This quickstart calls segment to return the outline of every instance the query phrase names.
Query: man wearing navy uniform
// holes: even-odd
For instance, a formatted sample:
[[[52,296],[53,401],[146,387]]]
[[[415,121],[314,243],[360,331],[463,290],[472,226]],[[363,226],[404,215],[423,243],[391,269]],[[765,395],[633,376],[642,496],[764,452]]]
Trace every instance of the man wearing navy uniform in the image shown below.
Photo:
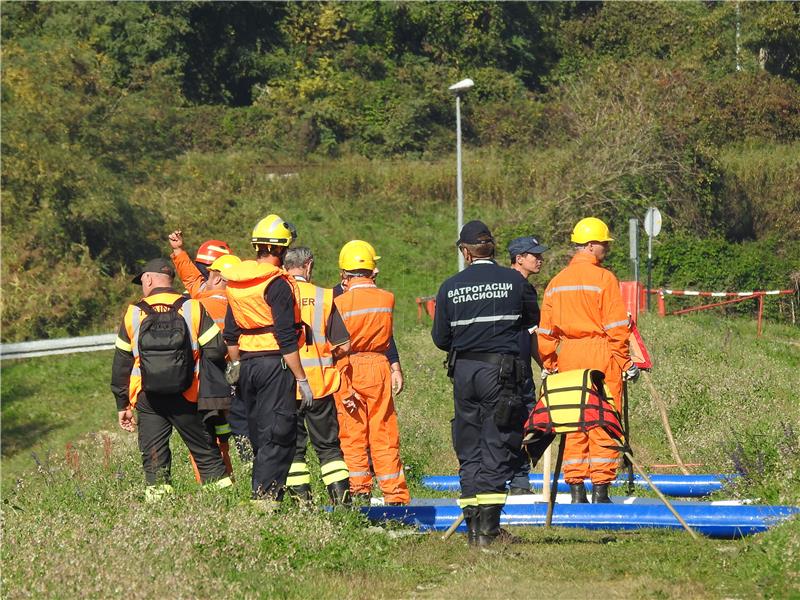
[[[487,546],[500,534],[500,517],[506,498],[506,487],[518,462],[524,416],[524,406],[520,392],[525,373],[520,357],[520,333],[534,326],[537,310],[533,288],[512,269],[499,266],[494,260],[495,242],[487,226],[480,221],[471,221],[462,228],[457,245],[469,266],[443,283],[437,295],[432,337],[437,347],[448,352],[448,374],[453,380],[455,416],[452,423],[453,442],[459,461],[461,496],[459,500],[468,528],[468,542],[472,545]]]
[[[525,405],[526,418],[533,409],[536,402],[535,387],[532,376],[531,359],[535,361],[541,369],[542,365],[538,352],[536,331],[539,321],[539,313],[538,300],[535,288],[533,289],[536,306],[533,326],[520,332],[520,356],[522,360],[525,374],[521,392]],[[511,267],[527,282],[529,277],[540,272],[543,262],[542,253],[549,249],[534,236],[524,236],[516,238],[509,243],[508,248]],[[530,470],[530,462],[525,450],[521,449],[518,463],[510,484],[509,495],[530,494],[529,474]]]

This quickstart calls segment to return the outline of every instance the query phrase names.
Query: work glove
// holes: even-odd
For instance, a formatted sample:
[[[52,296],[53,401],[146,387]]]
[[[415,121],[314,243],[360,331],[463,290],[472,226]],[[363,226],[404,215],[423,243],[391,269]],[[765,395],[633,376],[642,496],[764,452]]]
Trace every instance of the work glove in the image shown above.
[[[624,379],[627,381],[636,382],[640,375],[640,369],[636,364],[632,364],[624,374]]]
[[[303,413],[310,409],[313,404],[313,393],[307,379],[297,380],[298,389],[301,395],[299,411]]]
[[[226,367],[225,377],[228,384],[233,385],[237,384],[239,379],[240,373],[240,361],[236,360],[228,363]]]
[[[546,379],[549,375],[557,373],[558,371],[557,367],[550,370],[551,369],[542,368],[541,373],[541,377],[542,381],[546,380]]]

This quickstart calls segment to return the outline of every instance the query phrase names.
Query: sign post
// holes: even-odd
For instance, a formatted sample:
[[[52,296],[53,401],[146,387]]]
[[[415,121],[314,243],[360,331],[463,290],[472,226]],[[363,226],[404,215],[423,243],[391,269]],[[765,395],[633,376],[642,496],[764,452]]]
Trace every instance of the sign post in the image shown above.
[[[662,218],[658,209],[654,207],[649,207],[646,213],[644,221],[644,228],[648,236],[648,248],[647,279],[646,306],[649,313],[650,305],[650,292],[652,285],[652,246],[653,238],[661,232]]]
[[[638,314],[640,310],[639,272],[639,263],[638,248],[639,238],[638,219],[634,218],[629,218],[629,256],[632,263],[633,271],[633,277],[636,284],[636,291],[635,312],[638,319]]]

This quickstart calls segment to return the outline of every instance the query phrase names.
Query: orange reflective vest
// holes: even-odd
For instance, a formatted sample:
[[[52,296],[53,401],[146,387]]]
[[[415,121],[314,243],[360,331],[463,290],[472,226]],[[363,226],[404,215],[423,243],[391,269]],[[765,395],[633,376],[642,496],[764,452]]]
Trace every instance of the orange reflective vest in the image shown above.
[[[333,307],[333,290],[323,288],[302,280],[296,280],[298,293],[297,302],[299,304],[302,322],[307,326],[304,344],[299,347],[300,360],[315,398],[322,398],[330,395],[339,389],[341,381],[339,372],[334,365],[332,349],[327,337],[327,327]]]
[[[351,278],[346,292],[335,298],[335,303],[350,335],[351,347],[351,353],[364,352],[384,353],[388,350],[393,328],[393,320],[394,296],[391,292],[378,288],[371,278]]]
[[[179,310],[187,325],[191,336],[191,341],[195,365],[194,378],[191,386],[183,392],[183,396],[190,402],[197,402],[199,387],[199,338],[212,334],[218,334],[217,328],[212,326],[213,331],[206,332],[202,334],[199,331],[202,316],[199,301],[187,300]],[[129,381],[129,397],[131,405],[135,406],[139,394],[142,390],[142,378],[138,345],[139,331],[142,321],[148,317],[140,308],[130,304],[124,317],[124,324],[130,343],[130,349],[134,358],[134,362]],[[150,305],[171,305],[181,296],[176,293],[157,293],[142,299]],[[118,338],[117,345],[123,344],[126,351],[128,344]]]
[[[274,321],[272,310],[265,298],[266,289],[274,281],[281,278],[288,282],[293,291],[294,297],[298,297],[297,285],[292,277],[287,274],[285,270],[267,263],[262,263],[252,260],[248,260],[226,271],[227,286],[226,291],[228,302],[236,322],[242,331],[239,340],[239,350],[244,351],[276,351],[280,348],[274,332]],[[303,345],[304,339],[302,331],[300,309],[296,301],[294,320],[299,332],[299,344]]]

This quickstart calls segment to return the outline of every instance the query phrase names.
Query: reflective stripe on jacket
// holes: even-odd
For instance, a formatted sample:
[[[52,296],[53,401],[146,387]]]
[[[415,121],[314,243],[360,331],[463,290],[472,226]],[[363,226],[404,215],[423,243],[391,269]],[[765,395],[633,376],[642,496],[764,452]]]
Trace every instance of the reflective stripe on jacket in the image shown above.
[[[347,291],[334,299],[335,303],[350,335],[351,345],[351,353],[364,352],[385,353],[389,347],[389,341],[392,335],[393,321],[394,296],[391,292],[378,288],[372,279],[359,277],[350,280]]]
[[[138,343],[139,331],[141,324],[148,315],[135,305],[129,305],[124,318],[124,324],[130,344],[117,337],[116,345],[123,350],[132,352],[134,360],[130,376],[128,393],[131,405],[135,406],[138,396],[142,389],[142,379]],[[190,402],[197,402],[199,386],[199,346],[219,333],[219,329],[215,325],[204,332],[199,331],[201,320],[201,307],[198,301],[187,300],[178,312],[183,316],[191,336],[191,341],[195,365],[193,382],[189,388],[183,392],[183,396]],[[154,294],[143,299],[147,303],[153,306],[158,305],[172,305],[181,295],[172,292]]]
[[[298,295],[296,281],[282,269],[267,263],[259,263],[253,260],[248,260],[226,271],[227,286],[226,293],[230,307],[236,322],[242,330],[239,340],[240,351],[254,352],[259,351],[276,351],[280,349],[274,330],[274,320],[271,308],[265,298],[266,288],[277,279],[282,278],[288,282],[296,299]],[[294,323],[301,324],[301,318],[299,306],[295,303]],[[302,345],[303,337],[301,332],[300,342]]]
[[[302,366],[306,374],[315,398],[323,398],[337,391],[340,386],[340,375],[334,364],[331,346],[327,338],[327,327],[333,306],[333,290],[320,287],[306,281],[296,280],[297,293],[297,303],[300,307],[301,318],[303,323],[307,326],[305,343],[298,348]]]

